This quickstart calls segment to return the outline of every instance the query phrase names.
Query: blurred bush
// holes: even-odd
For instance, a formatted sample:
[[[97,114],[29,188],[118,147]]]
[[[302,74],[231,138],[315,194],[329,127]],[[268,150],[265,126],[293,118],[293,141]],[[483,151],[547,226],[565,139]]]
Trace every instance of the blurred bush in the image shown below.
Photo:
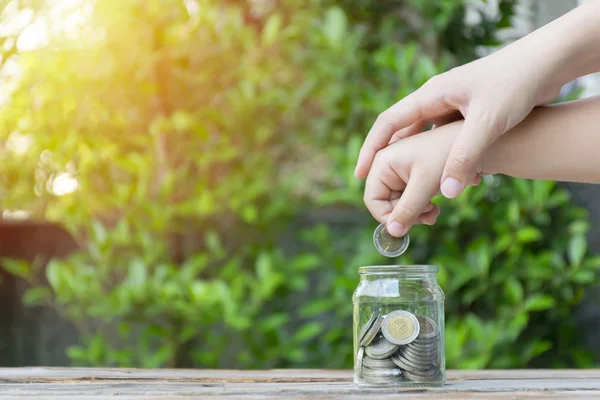
[[[4,144],[1,179],[4,209],[28,211],[33,217],[59,221],[78,234],[88,251],[47,265],[8,260],[4,267],[34,285],[23,299],[30,305],[50,303],[77,326],[83,341],[68,351],[75,365],[162,367],[349,367],[351,363],[351,295],[358,281],[357,266],[390,262],[377,255],[370,242],[374,223],[364,212],[361,183],[353,178],[353,167],[364,136],[378,112],[422,85],[432,75],[475,57],[478,45],[495,45],[494,32],[509,25],[514,1],[502,1],[496,17],[480,9],[476,26],[465,24],[465,1],[306,1],[129,0],[88,3],[72,11],[85,22],[74,28],[58,27],[44,47],[15,54],[7,37],[3,59],[19,64],[12,91],[0,112]],[[411,250],[402,262],[437,264],[447,299],[447,361],[449,368],[522,367],[539,364],[588,366],[593,358],[575,345],[571,313],[600,263],[586,252],[587,214],[570,203],[568,193],[553,184],[492,177],[454,201],[437,200],[443,210],[436,226],[414,228]],[[36,2],[42,16],[53,3]]]

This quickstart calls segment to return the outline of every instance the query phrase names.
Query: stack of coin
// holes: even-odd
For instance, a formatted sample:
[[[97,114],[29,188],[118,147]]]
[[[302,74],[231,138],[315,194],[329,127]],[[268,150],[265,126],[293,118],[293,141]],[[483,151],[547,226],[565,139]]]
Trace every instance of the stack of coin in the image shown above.
[[[378,311],[374,311],[367,322],[361,328],[358,335],[359,346],[356,365],[359,377],[372,384],[382,386],[399,383],[403,380],[427,382],[437,380],[439,376],[439,329],[433,320],[425,316],[417,315],[404,310],[396,310],[384,316]]]
[[[440,332],[436,323],[431,319],[422,315],[416,315],[420,327],[418,336],[411,342],[399,347],[397,353],[392,357],[392,361],[403,370],[404,378],[408,380],[425,382],[438,380],[440,373],[439,369],[440,365],[440,349],[438,345]]]
[[[381,335],[381,328],[385,319],[378,311],[374,311],[365,325],[362,326],[358,335],[359,348],[357,356],[357,367],[359,376],[368,382],[375,385],[384,385],[397,383],[401,375],[401,371],[391,359],[391,356],[396,353],[398,349],[398,345],[391,342]]]

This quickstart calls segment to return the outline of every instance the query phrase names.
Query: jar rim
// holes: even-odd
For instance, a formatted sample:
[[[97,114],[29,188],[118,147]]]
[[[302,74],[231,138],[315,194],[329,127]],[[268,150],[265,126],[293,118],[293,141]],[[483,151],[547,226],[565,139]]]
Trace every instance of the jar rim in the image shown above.
[[[402,274],[409,273],[420,273],[418,274],[427,273],[437,273],[439,269],[437,266],[433,265],[374,265],[372,266],[365,266],[359,267],[358,272],[360,274],[370,274],[393,273],[398,273]]]

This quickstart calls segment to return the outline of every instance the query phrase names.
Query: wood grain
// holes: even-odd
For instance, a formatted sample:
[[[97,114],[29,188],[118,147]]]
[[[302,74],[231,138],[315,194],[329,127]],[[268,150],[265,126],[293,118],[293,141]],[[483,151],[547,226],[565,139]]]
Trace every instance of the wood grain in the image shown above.
[[[33,398],[56,400],[69,400],[73,399],[98,400],[121,398],[130,398],[147,400],[230,399],[292,398],[297,399],[389,399],[395,398],[426,399],[600,399],[600,370],[498,370],[476,371],[448,371],[448,384],[442,388],[420,389],[360,389],[352,384],[352,371],[318,370],[278,370],[256,371],[212,370],[159,370],[60,368],[0,368],[0,399],[14,399]]]

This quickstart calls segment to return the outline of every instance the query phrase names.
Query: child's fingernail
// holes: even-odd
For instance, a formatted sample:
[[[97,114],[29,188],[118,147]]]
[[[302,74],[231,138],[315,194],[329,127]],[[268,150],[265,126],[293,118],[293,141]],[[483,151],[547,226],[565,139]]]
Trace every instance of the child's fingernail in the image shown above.
[[[459,181],[453,178],[449,177],[443,181],[441,187],[441,191],[443,195],[447,198],[454,198],[461,194],[465,186]]]
[[[391,235],[395,237],[399,237],[403,235],[405,232],[405,227],[401,224],[395,221],[392,221],[388,226],[388,231]]]

